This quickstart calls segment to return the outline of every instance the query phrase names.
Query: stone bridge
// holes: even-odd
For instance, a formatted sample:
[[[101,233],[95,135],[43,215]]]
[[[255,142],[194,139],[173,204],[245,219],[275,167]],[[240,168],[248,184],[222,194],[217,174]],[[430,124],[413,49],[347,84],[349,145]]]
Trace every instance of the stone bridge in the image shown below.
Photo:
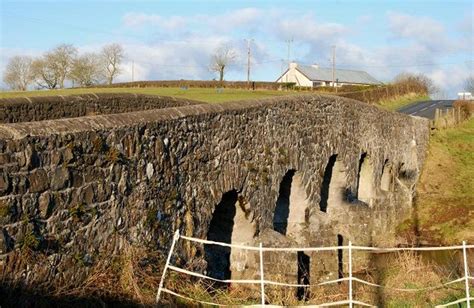
[[[0,268],[3,284],[74,287],[85,280],[93,267],[105,262],[110,256],[124,254],[130,246],[144,247],[150,251],[167,251],[174,231],[178,228],[184,235],[232,243],[288,247],[344,245],[350,240],[357,245],[383,245],[395,238],[395,227],[411,214],[414,189],[425,155],[429,132],[428,122],[422,119],[384,111],[364,103],[334,96],[312,95],[293,96],[218,104],[208,104],[157,96],[114,94],[10,99],[0,100]],[[340,251],[312,255],[301,253],[284,256],[269,252],[264,258],[273,274],[288,282],[302,282],[309,275],[318,280],[342,275],[345,256]],[[216,278],[255,276],[255,256],[243,252],[188,244],[179,246],[179,254],[202,271]],[[31,264],[23,260],[25,250],[43,256]],[[305,276],[299,273],[298,268],[308,272]]]

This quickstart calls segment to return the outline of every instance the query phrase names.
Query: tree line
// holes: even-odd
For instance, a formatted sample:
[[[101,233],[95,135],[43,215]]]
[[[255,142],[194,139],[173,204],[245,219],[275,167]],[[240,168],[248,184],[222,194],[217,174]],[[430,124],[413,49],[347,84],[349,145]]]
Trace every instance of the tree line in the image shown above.
[[[59,45],[36,58],[22,55],[15,56],[10,59],[3,74],[3,80],[12,90],[25,91],[30,85],[34,85],[37,89],[49,89],[64,88],[66,79],[72,81],[74,85],[83,86],[89,86],[97,84],[106,83],[111,84],[120,72],[120,65],[124,57],[124,51],[121,45],[113,43],[106,45],[97,53],[92,52],[79,54],[77,48],[70,44],[63,44]]]

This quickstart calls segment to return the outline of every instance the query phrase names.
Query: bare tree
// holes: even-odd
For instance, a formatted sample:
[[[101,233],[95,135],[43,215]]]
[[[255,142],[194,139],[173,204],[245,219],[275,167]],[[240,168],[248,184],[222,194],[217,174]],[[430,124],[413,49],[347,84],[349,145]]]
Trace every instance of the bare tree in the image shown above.
[[[219,82],[224,80],[225,69],[236,60],[237,56],[236,52],[228,45],[222,45],[217,48],[211,59],[210,70],[219,73]]]
[[[33,59],[28,56],[13,56],[9,61],[5,69],[3,77],[4,82],[8,85],[14,90],[25,91],[29,85],[34,81],[34,75],[32,67]]]
[[[60,88],[64,88],[64,82],[71,70],[73,65],[74,60],[77,55],[77,49],[73,45],[67,44],[61,44],[48,53],[49,57],[48,58],[52,61],[54,61],[57,69],[58,79],[58,84]]]
[[[51,58],[49,55],[45,55],[33,61],[32,65],[33,71],[37,84],[39,88],[55,89],[59,84],[59,69],[56,63]]]
[[[474,75],[472,75],[466,79],[464,83],[464,90],[468,92],[474,93]]]
[[[70,72],[69,77],[80,85],[83,86],[90,86],[101,82],[103,77],[101,69],[101,63],[100,56],[94,53],[87,53],[78,57],[74,60],[72,68]]]
[[[71,45],[65,44],[61,44],[52,50],[46,53],[41,57],[33,62],[33,67],[37,82],[39,87],[53,89],[57,87],[64,88],[64,82],[68,76],[72,68],[74,60],[77,54],[77,49]]]
[[[102,51],[102,55],[104,63],[105,69],[104,71],[108,84],[112,84],[113,80],[120,72],[120,65],[124,57],[124,51],[121,45],[113,43],[115,44],[110,44],[103,47]]]

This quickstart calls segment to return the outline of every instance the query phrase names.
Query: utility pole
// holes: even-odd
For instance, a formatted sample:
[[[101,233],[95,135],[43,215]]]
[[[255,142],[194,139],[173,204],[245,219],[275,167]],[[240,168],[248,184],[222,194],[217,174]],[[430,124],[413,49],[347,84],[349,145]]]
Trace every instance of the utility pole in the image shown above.
[[[290,67],[290,57],[291,43],[293,42],[293,38],[291,38],[286,41],[288,45],[287,53],[288,69],[289,71]],[[286,81],[288,84],[288,73],[286,76]]]
[[[333,87],[336,87],[335,82],[336,78],[335,80],[335,69],[336,53],[336,47],[334,44],[332,47],[333,58],[332,63],[332,81]]]
[[[250,46],[252,40],[253,42],[253,39],[246,39],[247,43],[247,53],[248,57],[247,66],[247,85],[249,89],[250,87],[250,78],[251,60],[251,50]]]
[[[131,77],[133,83],[134,79],[134,60],[132,60],[132,79]]]

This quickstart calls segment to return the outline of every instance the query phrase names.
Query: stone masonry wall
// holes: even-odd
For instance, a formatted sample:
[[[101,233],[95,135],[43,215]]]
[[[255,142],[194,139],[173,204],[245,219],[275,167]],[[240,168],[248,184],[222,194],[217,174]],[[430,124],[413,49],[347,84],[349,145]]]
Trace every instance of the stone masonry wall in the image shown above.
[[[410,213],[414,185],[424,158],[428,137],[428,122],[422,119],[384,111],[357,101],[331,96],[307,95],[220,104],[202,104],[156,110],[0,125],[0,271],[3,281],[21,281],[30,286],[60,285],[65,288],[79,284],[85,280],[93,267],[113,255],[122,254],[130,244],[153,250],[167,251],[174,231],[178,228],[184,235],[206,238],[213,211],[224,193],[235,189],[239,194],[240,209],[255,228],[256,239],[268,246],[274,243],[292,243],[292,239],[282,239],[280,234],[273,236],[272,219],[281,181],[287,171],[293,169],[300,173],[310,206],[306,211],[306,224],[297,242],[305,242],[308,246],[337,244],[336,234],[341,234],[356,245],[374,245],[391,236],[398,221]],[[325,213],[319,211],[320,188],[326,164],[334,153],[345,167],[347,195],[341,203]],[[361,153],[367,153],[373,164],[374,202],[369,205],[350,197],[357,189],[357,178]],[[383,169],[388,160],[393,167],[393,190],[381,192],[379,188]],[[203,258],[204,254],[201,246],[179,245],[179,253],[191,261]],[[20,253],[25,247],[45,256],[42,260],[28,266],[17,260]],[[334,272],[334,262],[313,269],[318,272]],[[249,273],[239,276],[254,276],[249,264]],[[234,225],[234,233],[238,232],[238,225]]]
[[[117,94],[100,93],[96,94],[87,94],[63,96],[45,96],[31,97],[9,98],[0,99],[0,123],[8,123],[38,121],[105,114],[121,113],[153,109],[157,109],[189,105],[200,104],[200,102],[196,102],[189,100],[180,99],[179,102],[176,98],[133,94]]]

